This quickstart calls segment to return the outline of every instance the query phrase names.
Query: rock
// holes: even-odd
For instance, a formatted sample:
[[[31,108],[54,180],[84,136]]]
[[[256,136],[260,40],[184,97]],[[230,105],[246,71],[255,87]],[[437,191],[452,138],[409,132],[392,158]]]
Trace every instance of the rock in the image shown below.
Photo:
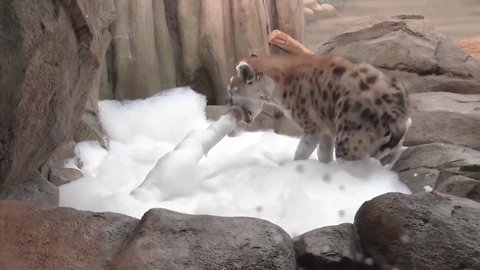
[[[3,269],[107,269],[109,265],[131,234],[138,220],[127,216],[109,213],[96,213],[79,211],[69,208],[41,209],[29,204],[5,201],[0,203],[0,257],[0,264]]]
[[[480,94],[480,62],[469,56],[455,45],[454,42],[434,30],[433,25],[423,20],[421,16],[404,16],[388,17],[384,16],[363,18],[351,22],[332,36],[328,41],[318,48],[318,53],[339,55],[349,58],[354,61],[368,62],[395,77],[404,84],[410,93],[431,92],[447,92],[467,94]]]
[[[433,143],[418,146],[408,147],[401,157],[393,167],[393,171],[400,172],[422,167],[429,168],[443,169],[468,165],[480,164],[480,151],[475,150],[456,145],[439,143]]]
[[[36,169],[47,160],[56,147],[70,139],[77,124],[93,84],[92,78],[99,72],[99,64],[104,56],[110,37],[108,27],[113,17],[113,8],[112,1],[94,0],[90,1],[73,0],[71,1],[1,1],[0,6],[0,75],[0,88],[5,89],[0,102],[0,178],[0,198],[5,198],[16,183],[22,182]]]
[[[441,172],[445,170],[450,170],[464,166],[480,164],[480,151],[452,144],[434,143],[409,147],[407,149],[393,167],[393,170],[399,174],[400,180],[406,184],[413,193],[422,192],[425,186],[435,187]]]
[[[113,265],[113,269],[252,269],[296,269],[293,245],[289,236],[281,228],[266,221],[253,218],[235,217],[220,217],[204,215],[187,215],[163,209],[151,209],[143,216],[134,233],[123,250],[119,254]]]
[[[476,37],[478,38],[465,39],[456,41],[455,44],[460,48],[473,57],[479,60],[480,60],[480,37]]]
[[[66,160],[73,158],[75,155],[74,150],[75,146],[75,142],[71,141],[61,145],[54,151],[49,159],[41,166],[39,170],[43,177],[50,182],[57,186],[69,183],[84,176],[82,174],[79,170],[65,166],[66,164]]]
[[[463,145],[480,151],[480,95],[464,95],[441,92],[435,93],[422,93],[410,95],[412,124],[405,141],[405,145],[409,146],[423,144],[438,142]]]
[[[317,16],[316,16],[314,11],[311,9],[307,7],[304,7],[304,13],[305,19],[308,24],[308,22],[312,22],[316,20],[317,20]]]
[[[440,170],[436,184],[436,188],[446,180],[453,176],[459,176],[457,175],[464,176],[477,180],[480,180],[480,166],[478,165],[467,165],[463,166],[451,168],[448,168]]]
[[[320,19],[325,19],[337,16],[336,10],[334,6],[329,4],[323,4],[312,7],[315,13],[315,15]]]
[[[108,144],[108,139],[104,132],[97,114],[89,113],[91,112],[84,111],[81,116],[81,119],[75,130],[73,140],[77,143],[84,141],[98,141],[102,146],[106,148]]]
[[[303,269],[327,269],[337,270],[364,269],[374,269],[375,266],[366,264],[365,260],[370,263],[371,261],[365,255],[360,245],[355,227],[349,223],[345,223],[334,226],[329,226],[313,230],[303,234],[293,239],[297,263]]]
[[[4,200],[11,201],[19,201],[32,203],[38,206],[49,207],[58,207],[59,203],[59,192],[58,187],[46,180],[38,171],[34,171],[24,182],[18,183],[11,189],[8,195]]]
[[[376,263],[383,269],[434,269],[439,270],[462,269],[480,269],[480,204],[474,201],[437,193],[424,193],[412,195],[408,195],[397,193],[387,193],[364,203],[357,212],[354,223],[357,229],[364,252],[371,255]]]
[[[224,104],[226,87],[239,59],[249,56],[253,53],[260,55],[267,55],[271,53],[267,38],[269,31],[278,29],[301,41],[305,40],[303,5],[302,0],[283,1],[269,0],[233,1],[193,1],[189,0],[165,1],[147,0],[143,1],[115,1],[117,13],[112,29],[114,37],[113,43],[114,65],[106,65],[110,69],[105,73],[114,78],[112,94],[116,99],[133,99],[149,97],[157,92],[174,86],[187,85],[207,97],[208,104],[213,105]],[[110,95],[102,92],[103,97]]]
[[[319,2],[316,1],[318,0],[303,0],[303,3],[304,7],[312,7]]]
[[[415,193],[419,193],[429,191],[435,187],[439,174],[439,170],[430,168],[422,167],[411,169],[399,173],[399,178],[401,182],[405,183],[408,188],[409,188],[411,192]]]
[[[435,188],[436,191],[444,193],[473,200],[480,202],[480,180],[473,179],[465,176],[457,175],[459,176],[453,176],[449,178],[442,182],[439,186]]]
[[[344,8],[347,2],[347,0],[321,0],[320,2],[327,4],[329,4],[335,7],[336,8]]]

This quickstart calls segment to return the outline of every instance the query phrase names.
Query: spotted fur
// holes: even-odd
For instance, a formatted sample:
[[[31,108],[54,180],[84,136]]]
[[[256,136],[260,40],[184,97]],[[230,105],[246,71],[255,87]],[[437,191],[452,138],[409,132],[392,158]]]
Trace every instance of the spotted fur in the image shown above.
[[[389,155],[397,155],[410,124],[408,108],[408,97],[406,91],[395,78],[390,78],[374,67],[365,63],[353,63],[341,57],[314,55],[302,56],[252,57],[243,60],[236,67],[237,72],[231,79],[228,89],[229,104],[242,107],[245,112],[245,121],[250,124],[260,112],[265,102],[277,105],[304,130],[295,154],[295,159],[308,159],[318,145],[318,157],[320,161],[329,162],[333,159],[334,148],[336,157],[348,160],[354,160],[369,157],[385,158]]]

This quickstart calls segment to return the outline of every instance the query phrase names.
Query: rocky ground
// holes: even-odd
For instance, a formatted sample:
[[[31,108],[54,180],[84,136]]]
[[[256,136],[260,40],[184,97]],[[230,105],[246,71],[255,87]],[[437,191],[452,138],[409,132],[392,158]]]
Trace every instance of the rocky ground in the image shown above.
[[[0,215],[0,269],[335,269],[480,269],[480,62],[467,54],[419,17],[373,18],[363,20],[340,32],[318,49],[318,53],[343,55],[357,61],[367,61],[404,81],[410,91],[413,125],[406,141],[409,148],[393,169],[415,194],[411,195],[388,193],[364,203],[356,215],[354,223],[320,228],[292,238],[276,225],[260,219],[238,217],[230,218],[201,215],[188,215],[163,209],[151,209],[139,220],[119,214],[86,212],[67,208],[58,208],[58,185],[80,178],[81,172],[63,167],[63,160],[72,156],[74,143],[86,139],[98,140],[108,147],[108,141],[103,134],[96,118],[96,103],[102,63],[111,37],[108,28],[113,19],[113,1],[50,1],[33,2],[17,0],[0,2],[0,43],[0,85],[6,89],[6,98],[0,99]],[[274,128],[278,133],[298,134],[298,128],[268,108],[256,128]],[[212,119],[225,108],[209,106],[207,113]]]

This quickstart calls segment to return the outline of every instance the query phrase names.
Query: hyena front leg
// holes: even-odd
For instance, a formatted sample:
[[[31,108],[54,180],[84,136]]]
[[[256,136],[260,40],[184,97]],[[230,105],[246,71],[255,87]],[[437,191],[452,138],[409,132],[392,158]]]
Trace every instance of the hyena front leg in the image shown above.
[[[334,138],[330,134],[320,133],[318,135],[317,133],[318,142],[318,146],[319,146],[317,150],[318,160],[322,162],[327,163],[331,162],[333,159],[334,142]]]
[[[305,160],[309,158],[317,146],[318,144],[318,140],[316,134],[308,133],[304,133],[302,137],[301,138],[296,150],[294,160]]]

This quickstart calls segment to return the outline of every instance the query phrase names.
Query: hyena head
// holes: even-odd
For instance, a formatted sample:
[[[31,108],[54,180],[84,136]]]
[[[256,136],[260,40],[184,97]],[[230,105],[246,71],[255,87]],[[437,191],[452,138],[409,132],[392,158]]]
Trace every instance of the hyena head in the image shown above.
[[[241,108],[244,114],[244,120],[247,124],[251,125],[256,117],[261,113],[264,103],[271,98],[275,85],[272,79],[268,76],[260,72],[256,72],[254,68],[245,61],[241,61],[236,67],[236,74],[230,78],[230,82],[227,88],[227,104],[231,106],[236,106]]]

